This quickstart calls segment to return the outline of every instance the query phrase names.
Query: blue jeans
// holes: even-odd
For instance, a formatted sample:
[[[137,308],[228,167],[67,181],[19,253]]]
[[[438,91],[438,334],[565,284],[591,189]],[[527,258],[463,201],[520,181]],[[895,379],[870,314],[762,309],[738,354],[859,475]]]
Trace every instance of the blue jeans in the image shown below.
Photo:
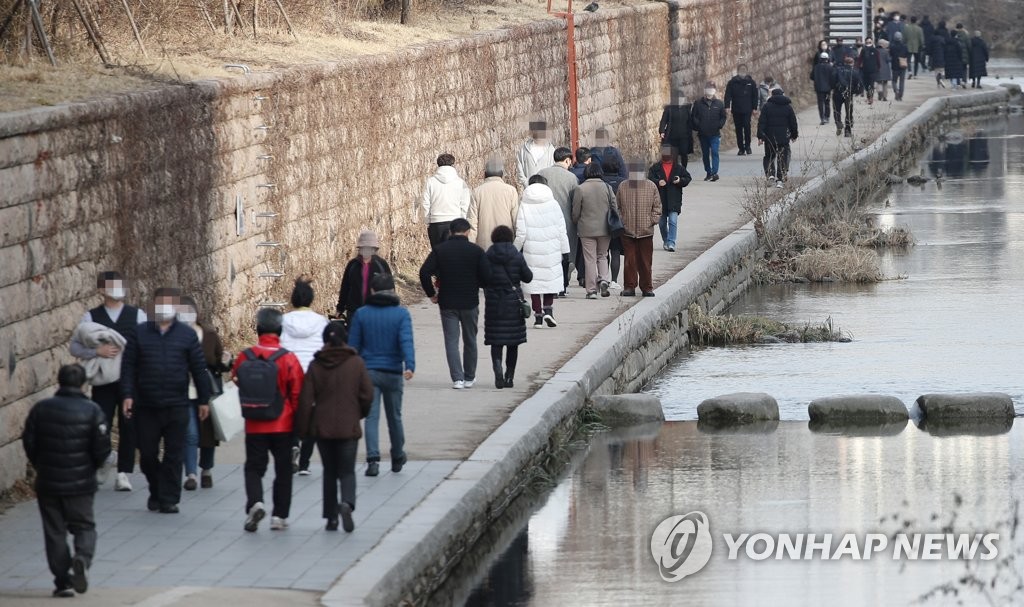
[[[370,411],[365,421],[365,437],[368,462],[380,461],[379,440],[379,424],[381,404],[382,399],[387,420],[388,430],[391,445],[390,454],[392,460],[404,456],[404,434],[401,411],[404,386],[404,379],[402,374],[372,370],[368,371],[375,389]]]
[[[700,143],[705,171],[710,175],[717,175],[719,170],[719,156],[720,136],[717,135],[712,137],[699,136]]]
[[[192,406],[185,438],[184,462],[185,474],[197,474],[197,470],[200,466],[204,470],[211,470],[214,465],[214,447],[199,448],[200,438],[197,409]]]
[[[676,243],[677,233],[678,213],[675,212],[663,213],[659,222],[660,232],[665,246],[674,248]]]

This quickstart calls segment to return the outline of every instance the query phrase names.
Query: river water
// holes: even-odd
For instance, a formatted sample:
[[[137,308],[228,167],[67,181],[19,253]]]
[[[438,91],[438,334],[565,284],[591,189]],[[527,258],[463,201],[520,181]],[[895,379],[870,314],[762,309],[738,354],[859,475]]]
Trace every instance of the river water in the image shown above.
[[[1024,325],[1019,318],[1024,301],[1024,119],[1019,114],[984,123],[951,126],[949,134],[920,157],[926,176],[945,175],[940,185],[895,186],[877,212],[882,224],[910,226],[918,244],[908,251],[882,253],[885,274],[906,277],[869,286],[795,285],[751,289],[729,312],[765,315],[792,323],[819,322],[828,317],[854,338],[852,343],[699,349],[678,359],[648,388],[663,400],[670,422],[600,434],[558,485],[478,569],[475,577],[455,585],[454,603],[469,605],[904,605],[947,582],[957,588],[964,605],[989,604],[980,592],[956,585],[972,571],[997,604],[1024,605],[1024,590],[1014,590],[1024,571],[1024,529],[1010,533],[1015,503],[1024,500],[1024,419],[1010,429],[979,435],[934,436],[910,424],[861,432],[815,433],[808,430],[806,404],[815,397],[851,393],[893,394],[909,404],[921,393],[944,391],[1002,391],[1012,395],[1019,414],[1024,408]],[[663,581],[652,553],[651,535],[665,518],[693,511],[705,513],[713,546],[707,566],[675,584]],[[847,533],[862,555],[869,533],[885,537],[888,545],[868,559],[774,559],[756,560],[741,546],[732,560],[725,536],[765,533],[775,542],[781,534],[833,534],[833,552]],[[706,397],[737,391],[763,391],[778,398],[783,421],[776,426],[732,433],[711,433],[697,426],[696,405]],[[999,534],[993,560],[917,560],[892,557],[896,533]],[[954,596],[938,594],[924,605],[956,604]],[[753,545],[754,556],[766,548],[767,539]]]

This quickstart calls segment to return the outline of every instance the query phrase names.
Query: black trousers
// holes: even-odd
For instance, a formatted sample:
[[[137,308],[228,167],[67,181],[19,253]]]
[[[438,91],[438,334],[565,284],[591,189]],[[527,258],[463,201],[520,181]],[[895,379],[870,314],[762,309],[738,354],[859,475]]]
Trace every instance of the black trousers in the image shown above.
[[[580,286],[584,286],[585,280],[585,261],[584,259],[582,242],[579,242],[575,261],[575,267],[577,274],[577,279]]]
[[[117,468],[118,472],[132,473],[134,469],[137,441],[135,424],[133,419],[125,418],[121,407],[120,382],[91,387],[91,399],[101,407],[106,417],[109,429],[113,429],[115,415],[118,423],[118,457]]]
[[[910,54],[910,57],[913,62],[913,75],[916,77],[918,74],[919,68],[923,66],[924,56],[924,52],[920,51],[915,53]]]
[[[751,140],[751,113],[738,113],[732,112],[735,130],[737,143],[739,150],[750,150]]]
[[[835,123],[837,127],[843,127],[844,108],[845,106],[845,128],[852,131],[853,123],[853,97],[847,98],[840,93],[836,92],[833,95],[833,111]]]
[[[765,155],[763,161],[763,166],[766,176],[784,180],[787,178],[790,163],[791,149],[788,140],[782,144],[777,144],[768,138],[764,143],[765,147]]]
[[[513,376],[517,365],[519,344],[514,345],[491,345],[491,350],[492,366],[500,368],[502,361],[502,353],[504,348],[505,354],[505,360],[506,376]]]
[[[138,435],[140,456],[140,467],[147,480],[149,486],[150,498],[162,506],[176,505],[180,502],[183,468],[183,460],[189,416],[194,413],[191,406],[149,407],[136,405],[133,411]],[[161,439],[164,447],[163,460],[158,459]]]
[[[244,466],[245,483],[247,500],[245,508],[246,512],[256,503],[265,501],[262,480],[268,468],[270,455],[274,457],[273,506],[272,517],[289,518],[293,477],[291,459],[293,437],[291,433],[268,433],[266,434],[246,434],[245,440],[246,458]]]
[[[72,556],[67,543],[67,535],[70,531],[74,538],[74,554],[83,558],[88,566],[92,563],[97,540],[94,515],[94,493],[73,496],[56,496],[38,495],[37,501],[41,516],[45,541],[45,548],[49,567],[54,576],[55,587],[61,589],[70,587],[70,572],[72,561]]]
[[[820,120],[825,121],[829,120],[831,115],[830,108],[830,91],[822,92],[816,91],[817,103],[818,111]]]
[[[356,502],[356,479],[355,468],[359,439],[318,439],[316,443],[323,463],[323,519],[336,520],[339,515],[339,485],[341,502],[348,503],[354,511]]]
[[[450,238],[450,222],[428,223],[428,238],[432,249],[433,248]]]

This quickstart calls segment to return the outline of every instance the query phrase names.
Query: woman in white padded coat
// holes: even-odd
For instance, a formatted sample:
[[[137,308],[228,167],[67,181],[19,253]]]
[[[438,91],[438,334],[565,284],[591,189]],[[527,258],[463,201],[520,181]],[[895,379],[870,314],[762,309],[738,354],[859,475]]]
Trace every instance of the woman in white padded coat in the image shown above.
[[[515,247],[521,250],[526,261],[533,274],[533,281],[523,284],[524,293],[530,294],[535,317],[534,328],[557,327],[553,313],[553,300],[563,288],[562,260],[570,251],[564,216],[544,177],[534,174],[523,193],[517,217]]]

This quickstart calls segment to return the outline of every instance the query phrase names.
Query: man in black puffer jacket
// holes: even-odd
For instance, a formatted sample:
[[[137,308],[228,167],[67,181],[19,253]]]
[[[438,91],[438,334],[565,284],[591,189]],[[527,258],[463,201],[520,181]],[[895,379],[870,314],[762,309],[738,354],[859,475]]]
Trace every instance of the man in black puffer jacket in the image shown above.
[[[790,141],[795,141],[798,136],[798,125],[796,116],[790,99],[784,95],[782,89],[775,89],[763,107],[758,123],[757,134],[758,143],[765,145],[765,154],[763,164],[766,176],[770,179],[774,179],[780,189],[788,174],[790,160]]]
[[[43,525],[47,558],[55,583],[54,596],[68,597],[88,590],[86,572],[92,562],[97,539],[93,508],[94,497],[98,487],[96,474],[112,450],[106,418],[99,406],[85,397],[82,390],[86,382],[86,372],[79,364],[65,365],[58,372],[59,388],[55,396],[37,403],[29,413],[22,438],[24,449],[36,472],[35,488]],[[75,556],[71,556],[66,536],[69,531],[74,536]]]
[[[460,218],[452,221],[450,225],[450,238],[434,248],[425,261],[419,272],[422,288],[431,301],[439,305],[445,342],[447,360],[454,389],[471,388],[475,381],[477,357],[477,346],[479,290],[492,282],[492,271],[484,251],[476,244],[467,240],[471,226],[467,220]],[[460,361],[459,346],[460,331],[465,348]],[[437,288],[433,282],[433,278],[437,279]]]
[[[737,143],[739,150],[738,155],[749,155],[753,152],[750,147],[751,141],[751,118],[754,111],[758,110],[759,96],[757,84],[749,74],[746,65],[740,65],[735,76],[727,83],[724,98],[724,107],[731,110],[735,128]]]

